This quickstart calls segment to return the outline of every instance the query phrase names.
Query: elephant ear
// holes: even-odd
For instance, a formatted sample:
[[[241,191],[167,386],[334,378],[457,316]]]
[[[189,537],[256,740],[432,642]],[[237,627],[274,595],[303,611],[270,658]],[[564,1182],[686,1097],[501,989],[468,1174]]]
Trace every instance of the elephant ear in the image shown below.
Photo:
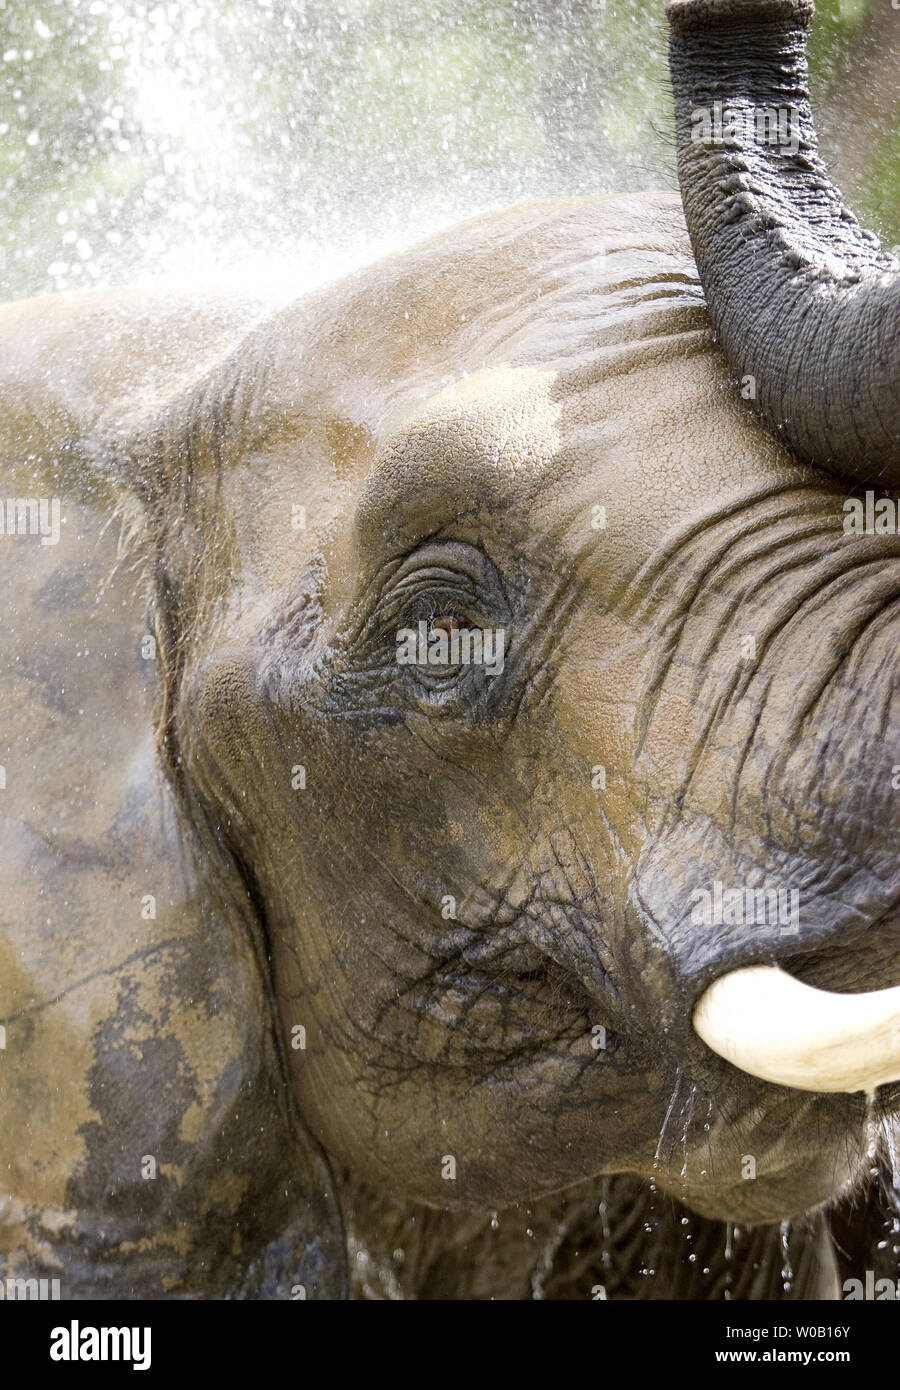
[[[327,1161],[300,1119],[284,1077],[283,1045],[274,1023],[261,929],[237,865],[222,851],[213,863],[180,812],[157,751],[159,661],[143,580],[141,489],[105,467],[114,435],[186,385],[191,375],[239,341],[256,315],[255,306],[186,308],[140,296],[114,295],[8,306],[0,314],[0,442],[6,498],[45,500],[44,513],[24,507],[22,533],[0,535],[0,577],[5,595],[4,659],[0,665],[0,882],[0,1266],[4,1277],[59,1279],[61,1297],[342,1297],[346,1286],[341,1224]]]

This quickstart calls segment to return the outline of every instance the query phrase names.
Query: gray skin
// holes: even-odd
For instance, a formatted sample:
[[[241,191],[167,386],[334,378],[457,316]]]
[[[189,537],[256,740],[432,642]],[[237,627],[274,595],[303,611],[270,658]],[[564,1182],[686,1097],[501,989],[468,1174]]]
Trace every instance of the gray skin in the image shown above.
[[[753,1079],[710,1052],[690,1027],[696,1000],[726,970],[766,961],[833,991],[900,984],[896,664],[890,617],[900,591],[900,536],[843,533],[844,483],[786,446],[741,399],[711,326],[677,198],[650,196],[535,203],[475,220],[282,310],[117,291],[6,305],[0,315],[0,433],[9,496],[62,497],[67,520],[58,547],[25,535],[2,538],[8,624],[0,693],[6,714],[0,1020],[7,1029],[0,1154],[5,1271],[59,1276],[71,1296],[520,1298],[836,1296],[840,1261],[871,1269],[886,1220],[878,1136],[892,1133],[898,1088],[865,1097],[801,1093]],[[504,669],[437,672],[397,664],[396,631],[422,619],[505,629]],[[691,894],[716,880],[800,889],[801,928],[695,925]],[[685,184],[689,220],[717,215]],[[864,1228],[855,1212],[868,1196],[879,1210]],[[787,1275],[780,1222],[791,1221]],[[843,1213],[836,1251],[828,1212]]]
[[[769,423],[804,457],[841,476],[893,487],[900,485],[900,279],[897,257],[883,250],[847,208],[818,152],[809,99],[805,39],[815,8],[810,0],[674,0],[668,6],[680,184],[692,246],[717,333],[737,374],[757,377],[759,406]],[[691,113],[717,102],[725,107],[794,110],[797,138],[790,146],[756,139],[736,147],[691,140]]]

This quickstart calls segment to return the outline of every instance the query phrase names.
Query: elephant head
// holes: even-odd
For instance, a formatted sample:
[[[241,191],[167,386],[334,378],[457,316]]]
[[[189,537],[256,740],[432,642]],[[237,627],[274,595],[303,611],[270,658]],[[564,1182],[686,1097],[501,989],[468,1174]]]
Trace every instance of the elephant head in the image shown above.
[[[734,371],[752,380],[774,437],[741,404],[711,338],[670,199],[540,205],[469,224],[293,313],[255,346],[252,396],[243,398],[246,360],[228,366],[214,397],[236,400],[231,455],[198,462],[190,503],[208,516],[207,558],[188,563],[175,546],[168,590],[191,616],[193,640],[172,647],[168,748],[199,819],[227,840],[264,921],[284,1030],[302,1027],[307,1046],[290,1056],[299,1105],[329,1155],[379,1188],[435,1205],[504,1206],[604,1173],[630,1171],[670,1186],[698,1211],[723,1219],[776,1220],[831,1198],[864,1170],[873,1117],[892,1114],[900,1078],[900,943],[894,613],[900,594],[900,537],[845,534],[841,488],[831,476],[897,478],[897,267],[844,211],[815,154],[802,68],[807,5],[685,2],[669,9],[684,208],[710,315]],[[789,108],[788,146],[697,139],[696,110]],[[428,656],[461,632],[499,643],[500,662]],[[177,427],[156,458],[186,454]],[[283,535],[293,498],[305,528]]]

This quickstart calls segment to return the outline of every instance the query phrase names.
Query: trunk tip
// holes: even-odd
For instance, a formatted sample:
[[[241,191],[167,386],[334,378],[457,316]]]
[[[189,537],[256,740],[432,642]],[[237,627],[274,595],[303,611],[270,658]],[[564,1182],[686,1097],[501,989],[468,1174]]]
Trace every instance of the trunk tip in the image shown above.
[[[667,0],[666,14],[671,26],[678,29],[708,29],[715,26],[735,26],[775,21],[787,27],[809,27],[815,12],[814,0]]]

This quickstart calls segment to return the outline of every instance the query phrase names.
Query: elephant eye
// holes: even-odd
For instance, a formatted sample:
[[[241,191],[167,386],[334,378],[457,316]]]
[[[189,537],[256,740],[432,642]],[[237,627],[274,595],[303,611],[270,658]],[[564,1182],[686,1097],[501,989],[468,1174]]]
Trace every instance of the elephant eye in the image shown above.
[[[450,637],[453,632],[468,631],[474,630],[475,625],[465,618],[460,618],[453,614],[445,614],[432,620],[429,630],[429,634],[443,631]]]
[[[437,542],[420,547],[391,573],[370,617],[372,663],[383,673],[387,661],[396,672],[407,696],[431,710],[448,714],[470,706],[494,687],[496,677],[502,675],[509,650],[510,610],[497,570],[485,554],[474,547],[455,542]]]
[[[419,620],[415,628],[408,628],[397,634],[403,645],[398,648],[398,660],[406,667],[418,690],[432,706],[437,703],[446,709],[457,699],[474,697],[476,691],[502,672],[506,647],[507,627],[484,626],[452,608]]]

